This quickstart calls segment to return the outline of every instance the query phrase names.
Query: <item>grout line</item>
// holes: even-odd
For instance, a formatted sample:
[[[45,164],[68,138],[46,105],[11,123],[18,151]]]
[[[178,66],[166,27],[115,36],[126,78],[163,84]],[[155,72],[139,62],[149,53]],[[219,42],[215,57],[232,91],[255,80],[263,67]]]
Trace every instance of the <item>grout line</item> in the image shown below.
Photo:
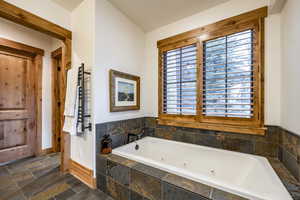
[[[209,198],[212,199],[213,192],[214,188],[211,188],[210,191]]]

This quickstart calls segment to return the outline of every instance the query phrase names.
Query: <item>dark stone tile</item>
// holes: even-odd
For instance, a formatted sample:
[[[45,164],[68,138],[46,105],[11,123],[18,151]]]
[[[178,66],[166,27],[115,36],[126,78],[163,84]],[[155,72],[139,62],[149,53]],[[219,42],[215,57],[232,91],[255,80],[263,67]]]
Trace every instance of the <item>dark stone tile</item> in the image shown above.
[[[107,188],[105,187],[107,186],[106,179],[107,181],[106,176],[97,173],[96,177],[97,179],[97,188],[106,193],[107,192]]]
[[[157,119],[152,117],[146,117],[145,120],[145,127],[148,128],[153,128],[153,129],[157,127]]]
[[[155,136],[155,129],[153,128],[145,128],[144,131],[145,131],[145,135],[144,136],[156,137]]]
[[[127,135],[123,134],[117,134],[119,135],[115,135],[111,136],[112,142],[112,148],[115,148],[125,145],[127,141]]]
[[[33,177],[38,178],[45,175],[46,174],[47,174],[53,170],[53,168],[58,167],[58,165],[52,166],[45,165],[41,167],[40,167],[37,169],[31,170],[31,173],[35,176]]]
[[[146,200],[144,197],[133,191],[131,191],[130,198],[130,200]]]
[[[85,190],[89,189],[89,187],[83,183],[73,176],[69,174],[67,174],[66,176],[65,174],[65,178],[64,180],[70,187],[74,192],[78,193]]]
[[[114,121],[116,122],[111,122],[107,123],[107,133],[111,135],[111,136],[118,135],[124,135],[126,132],[124,126],[122,126],[122,121]]]
[[[298,181],[299,181],[300,176],[299,178],[300,173],[299,175],[299,173],[300,167],[297,162],[296,158],[290,153],[284,149],[283,150],[283,157],[282,159],[283,163],[285,166]]]
[[[64,180],[64,176],[59,172],[59,169],[55,169],[46,175],[32,182],[28,185],[24,186],[22,189],[23,192],[26,197],[31,197],[43,191],[44,191],[50,187],[63,181]]]
[[[300,163],[300,144],[298,144],[297,147],[297,159],[299,165]],[[299,143],[300,143],[300,142],[299,141]]]
[[[163,183],[163,199],[166,200],[208,200],[207,198],[203,197],[198,194],[193,193],[183,189],[175,186],[168,183]]]
[[[278,145],[270,143],[261,142],[257,141],[256,143],[255,141],[255,154],[257,155],[269,157],[277,157],[278,155]]]
[[[184,189],[184,190],[192,192],[201,196],[209,198],[211,187],[208,186],[191,180],[178,176],[174,174],[169,174],[163,178],[163,181],[171,184],[180,188]]]
[[[11,174],[12,173],[13,173],[25,170],[28,170],[28,168],[33,167],[39,166],[43,164],[40,161],[46,160],[47,156],[41,156],[39,157],[34,157],[22,159],[16,161],[8,165],[7,164],[7,168]]]
[[[106,174],[107,166],[107,157],[99,154],[97,154],[96,157],[96,172],[104,175]]]
[[[107,155],[107,159],[113,162],[121,164],[130,168],[136,165],[138,163],[132,160],[127,159],[127,158],[112,154],[108,154],[110,155]]]
[[[107,132],[107,123],[104,123],[100,124],[96,124],[96,140],[101,140],[102,136],[106,134]]]
[[[208,131],[208,134],[199,133],[195,135],[195,144],[205,146],[213,147],[218,148],[222,148],[222,139],[218,137],[218,136],[215,132],[211,131]]]
[[[93,195],[91,196],[96,198],[92,198],[90,199],[101,200],[115,200],[113,199],[109,196],[103,192],[99,190],[90,190],[92,194]]]
[[[3,200],[25,200],[25,197],[19,187],[15,184],[10,184],[12,185],[8,185],[4,187],[0,188],[0,199]]]
[[[126,128],[124,128],[128,131],[139,129],[143,129],[145,126],[145,119],[143,118],[136,118],[134,119],[126,120],[125,123]]]
[[[93,193],[90,191],[92,190],[86,189],[84,190],[83,190],[78,193],[72,197],[67,200],[87,200],[87,199],[89,200],[94,198],[95,200]]]
[[[69,189],[55,196],[55,200],[65,200],[75,195],[76,193],[71,189]]]
[[[130,191],[125,187],[120,184],[119,184],[112,179],[113,178],[107,177],[107,193],[116,200],[130,200]]]
[[[296,135],[286,130],[282,129],[281,134],[282,132],[282,144],[281,144],[283,148],[284,149],[293,155],[293,156],[298,157],[298,150],[299,140],[300,142],[299,136]]]
[[[161,138],[163,139],[174,140],[175,135],[174,134],[176,131],[176,127],[167,127],[163,126],[165,127],[160,127],[155,129],[155,137]]]
[[[239,152],[253,154],[254,152],[254,145],[252,141],[250,140],[246,140],[238,139],[226,138],[225,136],[225,140],[223,142],[223,148],[227,150]]]
[[[67,199],[69,200],[113,200],[113,199],[104,193],[98,190],[96,190],[86,189],[74,195],[70,198]]]
[[[70,189],[68,185],[65,183],[60,183],[58,184],[54,184],[47,188],[42,188],[44,189],[40,191],[29,197],[28,198],[33,200],[37,200],[48,199],[52,197],[54,197],[58,195],[63,193],[69,189]]]
[[[37,179],[33,177],[28,177],[28,178],[21,180],[17,182],[16,182],[18,186],[22,188],[23,187],[31,183]]]
[[[215,200],[247,200],[247,199],[233,194],[222,191],[217,189],[213,189],[212,194],[212,199]]]
[[[281,146],[278,146],[278,158],[282,163],[283,157],[283,150]]]
[[[11,176],[7,175],[5,176],[1,176],[0,179],[0,189],[6,187],[6,186],[15,184],[12,179]]]
[[[269,161],[271,165],[277,174],[280,178],[282,180],[288,181],[293,183],[297,183],[297,181],[293,175],[289,172],[283,164],[282,162],[281,162],[277,159],[272,158],[268,158]]]
[[[161,183],[160,179],[145,174],[133,169],[131,169],[131,180],[130,189],[143,196],[151,200],[161,200]]]
[[[276,126],[267,126],[266,136],[264,138],[265,141],[268,142],[275,144],[279,144],[280,143],[280,139],[281,131],[280,127]]]
[[[108,160],[107,163],[107,176],[108,176],[112,177],[115,181],[125,186],[129,186],[130,178],[130,168],[112,161]]]
[[[283,183],[293,198],[295,200],[300,200],[300,184],[297,184],[286,181],[283,181]]]
[[[195,144],[196,135],[195,133],[182,130],[177,130],[174,134],[173,139],[176,141],[187,143]]]
[[[80,181],[76,179],[76,181],[75,181],[70,184],[69,184],[71,188],[74,192],[78,193],[87,189],[89,189],[89,187]]]
[[[164,171],[160,170],[156,168],[154,168],[150,166],[139,163],[132,168],[133,169],[149,176],[151,176],[157,178],[157,179],[161,179],[167,175],[168,173]]]
[[[7,168],[3,166],[4,167],[0,167],[0,177],[3,176],[5,176],[9,174]]]

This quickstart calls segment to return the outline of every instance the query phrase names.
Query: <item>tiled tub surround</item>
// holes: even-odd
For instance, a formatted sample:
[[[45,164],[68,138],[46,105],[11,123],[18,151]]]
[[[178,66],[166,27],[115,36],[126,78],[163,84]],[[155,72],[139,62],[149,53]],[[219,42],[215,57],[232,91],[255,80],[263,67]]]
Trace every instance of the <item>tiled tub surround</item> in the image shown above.
[[[116,200],[209,200],[207,199],[220,200],[226,199],[235,200],[244,200],[244,198],[204,185],[158,169],[115,155],[111,154],[107,156],[97,154],[97,163],[99,166],[97,169],[97,184],[100,189],[111,196]]]
[[[279,152],[278,157],[279,159],[293,175],[299,182],[300,180],[300,137],[297,135],[293,133],[283,129],[279,128],[280,133],[279,144]]]
[[[212,131],[197,129],[168,126],[162,126],[157,124],[156,118],[147,117],[145,118],[141,118],[105,123],[96,125],[96,147],[97,154],[100,150],[100,143],[101,139],[104,134],[110,134],[113,141],[113,148],[121,146],[125,144],[127,140],[127,133],[132,132],[138,132],[145,128],[145,136],[149,136],[172,140],[177,141],[194,144],[218,148],[239,152],[259,155],[269,157],[277,157],[279,150],[280,133],[277,127],[269,126],[266,136],[259,136]]]
[[[118,121],[99,124],[96,125],[96,153],[100,153],[101,141],[102,137],[106,134],[110,135],[112,139],[112,144],[113,148],[115,148],[123,145],[126,144],[127,138],[127,134],[132,132],[137,133],[141,132],[145,127],[145,118],[135,118],[137,119],[133,119]]]
[[[96,150],[98,155],[100,148],[100,143],[101,137],[105,134],[111,134],[113,141],[113,148],[124,145],[127,139],[126,133],[134,131],[146,130],[146,135],[151,136],[178,141],[195,144],[213,147],[235,151],[259,155],[270,158],[271,157],[276,159],[279,158],[286,168],[300,181],[300,137],[281,128],[276,126],[269,126],[266,136],[260,136],[219,132],[195,129],[178,127],[162,126],[157,124],[156,118],[150,117],[146,117],[144,118],[140,118],[100,124],[97,124],[96,129]],[[286,185],[298,194],[298,186],[294,186],[299,183],[292,182],[294,183]]]
[[[97,182],[98,188],[114,198],[116,200],[150,200],[160,198],[170,200],[206,200],[210,198],[216,200],[245,200],[244,198],[210,187],[204,185],[158,169],[112,154],[108,155],[103,155],[97,154],[96,158],[97,164]],[[270,162],[277,173],[295,200],[300,200],[300,185],[284,166],[283,166],[281,162],[276,159],[270,159]]]
[[[249,199],[258,200],[293,200],[269,163],[264,157],[230,151],[185,143],[150,137],[146,137],[134,143],[131,143],[113,150],[112,154],[124,157],[144,164],[153,167],[178,175],[182,177],[226,191]],[[140,149],[135,149],[137,143]]]

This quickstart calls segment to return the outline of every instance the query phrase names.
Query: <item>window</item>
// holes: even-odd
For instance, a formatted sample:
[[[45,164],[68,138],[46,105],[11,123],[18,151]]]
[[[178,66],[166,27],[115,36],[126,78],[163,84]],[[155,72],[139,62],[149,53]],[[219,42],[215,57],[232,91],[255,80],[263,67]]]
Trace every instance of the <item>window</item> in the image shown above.
[[[163,54],[164,69],[164,94],[163,109],[163,113],[170,114],[192,115],[196,115],[196,107],[197,103],[196,101],[197,95],[196,91],[197,89],[196,85],[197,75],[197,59],[196,55],[197,51],[195,44],[180,48],[168,51]]]
[[[203,115],[208,116],[235,117],[242,118],[251,118],[253,114],[253,41],[252,30],[248,30],[242,32],[222,37],[204,42],[203,79]]]
[[[158,41],[159,55],[159,124],[181,126],[195,128],[251,134],[264,134],[265,131],[264,126],[264,19],[267,15],[267,8],[262,8],[254,11],[181,34],[173,37]]]

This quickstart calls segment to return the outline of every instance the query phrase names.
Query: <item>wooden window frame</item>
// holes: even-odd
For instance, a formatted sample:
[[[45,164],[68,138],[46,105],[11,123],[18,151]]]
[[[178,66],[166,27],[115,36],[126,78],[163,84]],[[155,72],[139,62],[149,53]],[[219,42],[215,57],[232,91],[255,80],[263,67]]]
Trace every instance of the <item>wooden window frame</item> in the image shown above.
[[[264,34],[265,18],[268,14],[267,7],[263,7],[244,14],[233,17],[184,33],[165,39],[158,41],[157,44],[159,51],[159,58],[158,63],[159,67],[158,74],[158,102],[159,108],[158,112],[159,118],[158,123],[162,125],[180,126],[192,128],[196,128],[212,130],[249,134],[264,135],[266,130],[264,126]],[[244,31],[251,30],[253,31],[253,46],[254,52],[253,56],[254,83],[253,112],[254,116],[250,119],[246,118],[222,117],[204,116],[202,113],[202,99],[203,93],[201,92],[203,88],[203,46],[204,42],[228,35]],[[196,43],[198,52],[197,53],[197,106],[196,115],[189,115],[185,116],[181,115],[167,114],[163,113],[163,75],[163,67],[162,56],[164,52],[174,49],[190,45]]]

